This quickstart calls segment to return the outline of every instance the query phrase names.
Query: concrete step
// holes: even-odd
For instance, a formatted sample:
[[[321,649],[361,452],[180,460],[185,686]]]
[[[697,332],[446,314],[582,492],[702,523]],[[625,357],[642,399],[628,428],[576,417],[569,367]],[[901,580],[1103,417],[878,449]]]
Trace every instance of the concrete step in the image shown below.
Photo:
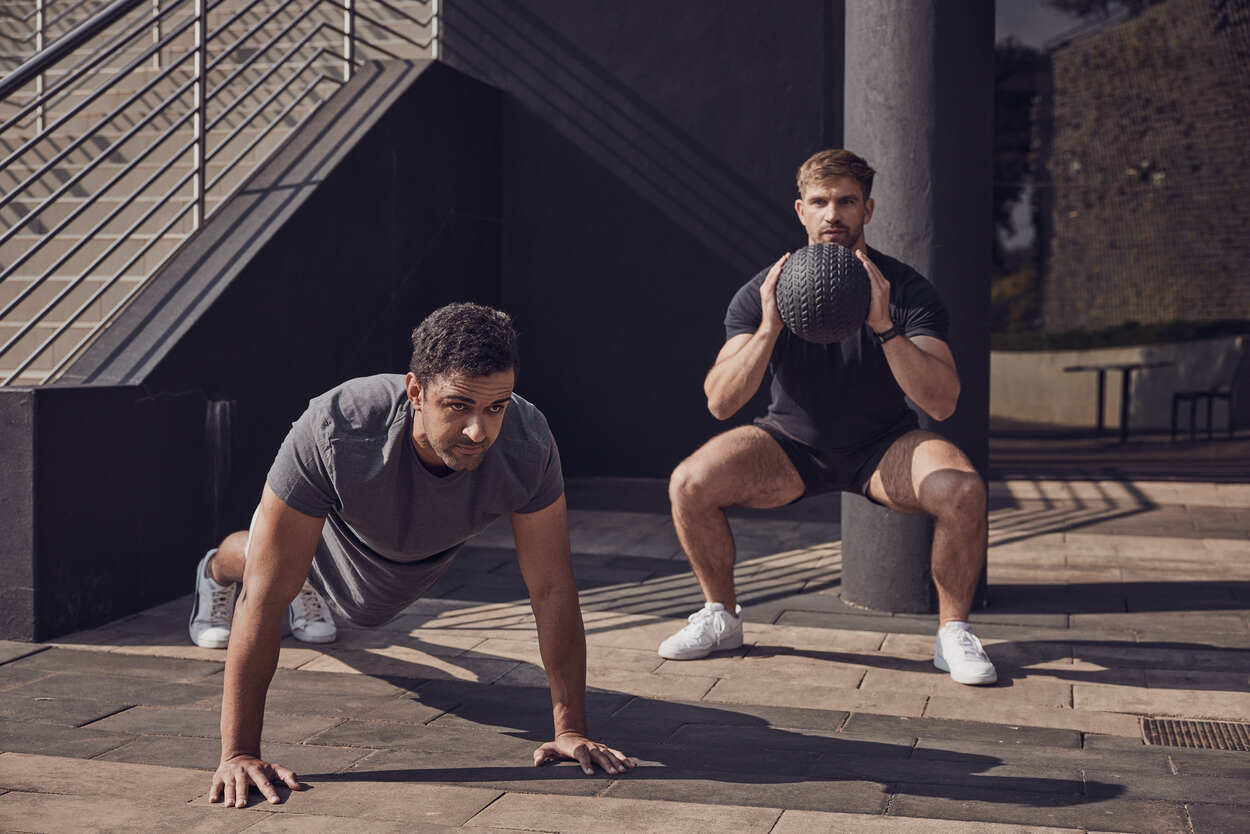
[[[121,204],[128,198],[108,195],[95,198],[88,207],[82,208],[90,199],[64,196],[35,215],[30,214],[38,207],[38,201],[13,201],[0,209],[0,229],[9,229],[18,224],[24,224],[24,234],[42,236],[71,213],[82,209],[82,213],[71,222],[69,229],[91,229],[116,209],[120,209],[116,217],[111,220],[106,228],[125,229],[138,220],[159,202],[159,195],[136,196],[122,209]],[[172,198],[161,208],[156,210],[167,218],[187,201]],[[205,199],[210,214],[225,198],[224,194],[214,193]],[[172,228],[174,232],[188,233],[194,229],[189,215]]]
[[[163,238],[153,239],[157,228],[165,220],[155,216],[147,225],[152,227],[150,231],[129,236],[109,255],[104,254],[119,238],[115,235],[96,235],[85,239],[81,236],[62,235],[42,247],[20,263],[9,277],[37,277],[53,267],[73,245],[82,244],[80,248],[56,267],[56,274],[74,276],[90,271],[93,275],[111,275],[120,270],[147,274],[162,264],[167,256],[185,239],[186,235],[167,235]],[[18,262],[19,257],[30,251],[38,239],[33,236],[17,235],[0,247],[0,270],[7,270]],[[144,248],[148,243],[152,244],[143,255],[131,262],[139,250]]]
[[[89,305],[75,321],[81,324],[93,324],[101,320],[120,301],[144,281],[144,276],[140,274],[123,275],[114,281],[103,275],[74,278],[54,276],[36,284],[32,279],[7,279],[0,283],[0,310],[24,293],[29,292],[2,321],[10,329],[0,344],[4,343],[19,328],[45,309],[40,325],[53,326],[69,321],[82,305],[92,299]]]

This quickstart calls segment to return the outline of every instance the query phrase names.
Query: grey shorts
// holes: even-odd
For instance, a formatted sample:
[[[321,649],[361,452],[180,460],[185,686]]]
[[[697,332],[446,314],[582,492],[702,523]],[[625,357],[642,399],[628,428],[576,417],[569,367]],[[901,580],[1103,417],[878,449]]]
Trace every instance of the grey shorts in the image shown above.
[[[805,486],[804,494],[798,499],[839,491],[854,492],[872,500],[868,493],[870,479],[890,446],[901,437],[919,427],[914,420],[903,421],[879,437],[853,449],[831,451],[812,447],[790,436],[767,418],[757,418],[754,423],[776,441],[795,467]]]

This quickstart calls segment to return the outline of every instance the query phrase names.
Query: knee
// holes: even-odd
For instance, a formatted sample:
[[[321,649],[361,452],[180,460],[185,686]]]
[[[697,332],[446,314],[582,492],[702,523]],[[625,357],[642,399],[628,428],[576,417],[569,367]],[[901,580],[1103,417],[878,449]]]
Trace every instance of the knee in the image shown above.
[[[707,469],[693,458],[688,458],[677,467],[670,476],[668,489],[670,501],[674,509],[679,511],[693,508],[706,503],[710,484]]]
[[[954,519],[983,523],[985,518],[987,502],[987,495],[984,482],[976,472],[947,472],[938,516],[944,515]]]

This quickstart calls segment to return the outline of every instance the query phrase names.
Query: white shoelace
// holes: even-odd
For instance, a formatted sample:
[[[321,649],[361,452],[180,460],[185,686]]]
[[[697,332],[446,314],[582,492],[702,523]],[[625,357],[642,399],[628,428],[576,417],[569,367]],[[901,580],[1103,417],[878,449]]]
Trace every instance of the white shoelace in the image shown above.
[[[954,632],[955,641],[962,651],[966,659],[975,660],[984,660],[988,659],[978,638],[969,631],[963,630],[958,630]]]
[[[699,637],[709,633],[717,639],[724,633],[725,629],[723,620],[715,616],[716,612],[704,608],[688,616],[688,625],[683,630],[687,632],[691,638]]]
[[[297,596],[296,601],[297,606],[296,611],[299,619],[304,622],[323,621],[328,617],[320,595],[310,586],[305,585]]]
[[[214,624],[228,623],[230,615],[230,606],[232,599],[233,586],[227,585],[211,592],[210,603],[210,621]]]

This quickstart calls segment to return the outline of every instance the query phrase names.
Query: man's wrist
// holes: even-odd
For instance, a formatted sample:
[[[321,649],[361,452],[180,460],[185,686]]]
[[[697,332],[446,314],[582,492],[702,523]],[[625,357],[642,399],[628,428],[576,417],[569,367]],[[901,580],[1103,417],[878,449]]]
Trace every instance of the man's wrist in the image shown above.
[[[886,328],[879,330],[875,327],[869,326],[878,345],[883,345],[891,339],[902,334],[896,325],[891,322]]]

